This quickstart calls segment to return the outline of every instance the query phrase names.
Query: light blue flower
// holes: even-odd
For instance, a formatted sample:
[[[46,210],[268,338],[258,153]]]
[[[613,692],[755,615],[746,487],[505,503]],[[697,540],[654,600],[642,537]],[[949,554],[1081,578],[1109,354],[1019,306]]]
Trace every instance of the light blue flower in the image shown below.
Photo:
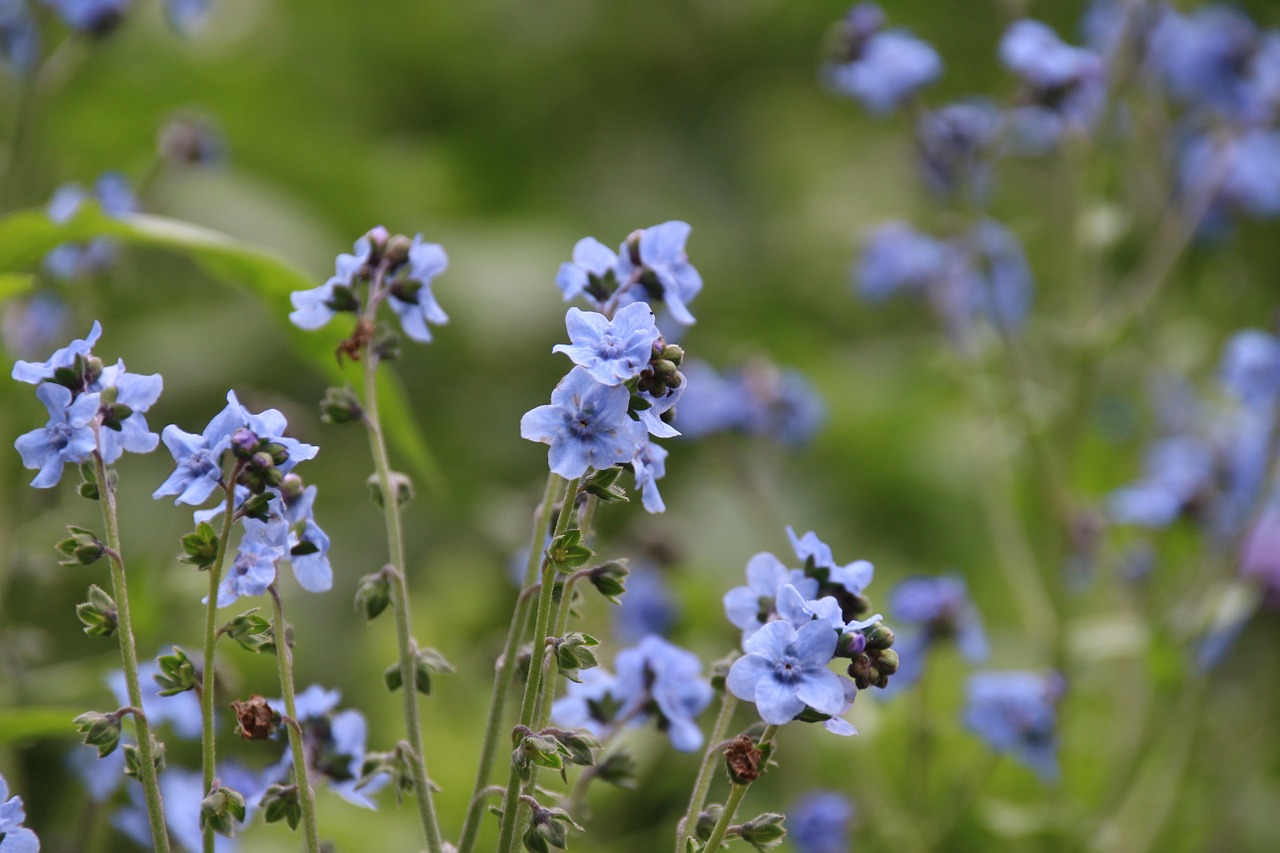
[[[818,538],[814,531],[807,531],[803,537],[797,537],[792,527],[788,526],[786,531],[797,558],[804,563],[806,573],[817,577],[822,587],[838,587],[853,595],[860,595],[874,578],[874,566],[867,560],[857,560],[843,566],[837,563],[830,548]]]
[[[557,287],[561,290],[566,302],[581,295],[597,308],[601,307],[616,290],[620,282],[617,269],[619,259],[617,254],[594,238],[588,237],[578,241],[573,250],[572,261],[562,263],[556,277]]]
[[[921,233],[905,222],[893,221],[878,227],[865,238],[853,275],[859,293],[866,299],[881,300],[896,294],[921,294],[943,279],[953,260],[948,246],[941,241]]]
[[[222,481],[222,472],[219,462],[220,455],[229,448],[232,433],[247,423],[250,414],[239,403],[233,392],[229,392],[227,406],[212,419],[200,435],[187,433],[172,424],[165,427],[161,434],[176,463],[176,469],[153,494],[154,499],[169,495],[176,495],[175,502],[197,506],[204,502]]]
[[[120,359],[116,365],[104,368],[99,380],[90,389],[100,392],[113,387],[116,392],[115,403],[130,407],[132,413],[121,421],[119,431],[106,427],[99,430],[102,457],[105,464],[112,464],[126,451],[137,453],[151,452],[159,445],[159,436],[151,431],[143,414],[156,402],[163,389],[162,377],[158,374],[146,375],[126,373],[124,362]]]
[[[847,796],[833,791],[814,790],[805,793],[795,800],[786,811],[787,838],[797,849],[798,853],[850,853],[850,828],[855,812],[853,803]]]
[[[330,321],[337,310],[358,311],[360,304],[354,290],[357,275],[367,272],[367,265],[374,246],[367,235],[354,244],[354,254],[340,254],[335,261],[335,274],[323,284],[313,289],[290,293],[290,299],[295,310],[289,314],[290,321],[302,329],[313,330],[320,328]]]
[[[590,468],[601,469],[634,459],[637,446],[646,439],[644,426],[628,417],[630,394],[624,386],[606,386],[594,380],[585,368],[575,367],[552,391],[552,403],[530,410],[521,418],[521,436],[528,440],[549,444],[549,466],[551,471],[568,479],[580,477]]]
[[[262,595],[275,580],[277,563],[288,556],[288,526],[281,520],[274,519],[266,523],[252,518],[244,518],[244,532],[236,557],[220,582],[217,603],[218,608],[229,606],[241,596]]]
[[[755,703],[762,720],[777,726],[789,722],[808,707],[821,714],[837,716],[846,709],[846,693],[840,678],[828,668],[837,644],[838,636],[825,621],[813,621],[796,629],[790,622],[778,620],[767,623],[743,642],[745,655],[734,662],[726,678],[726,686],[737,698]]]
[[[687,379],[677,390],[692,389],[679,398],[678,412],[674,421],[687,438],[697,438],[721,432],[736,432],[773,439],[789,447],[807,444],[821,427],[825,413],[823,402],[809,381],[799,371],[782,369],[762,358],[754,358],[741,367],[722,376],[703,363],[687,359],[680,369]],[[653,410],[641,413],[642,420]]]
[[[1208,227],[1219,224],[1227,214],[1236,211],[1256,217],[1272,217],[1280,215],[1280,131],[1262,128],[1249,128],[1238,134],[1195,134],[1186,139],[1180,152],[1179,177],[1181,187],[1195,197],[1208,195],[1212,206],[1207,217]]]
[[[887,113],[898,107],[939,77],[943,69],[941,58],[932,46],[903,30],[889,30],[873,34],[858,46],[852,57],[827,69],[827,80],[833,89],[856,99],[872,112]]]
[[[1248,329],[1235,333],[1226,345],[1219,370],[1220,381],[1226,390],[1246,405],[1266,407],[1273,406],[1280,394],[1280,343],[1275,336],[1258,329]]]
[[[893,648],[899,655],[900,664],[886,690],[893,691],[908,687],[918,681],[922,675],[927,654],[937,643],[953,640],[965,660],[972,664],[984,663],[988,654],[988,646],[980,615],[969,596],[963,579],[955,574],[935,577],[923,576],[910,577],[898,583],[890,593],[889,610],[893,613],[896,637]]]
[[[420,343],[429,343],[432,339],[427,323],[442,325],[448,322],[448,317],[436,300],[431,289],[431,280],[446,270],[448,263],[447,254],[439,244],[423,242],[421,234],[414,236],[408,255],[408,260],[388,293],[388,302],[399,318],[405,334],[411,339]]]
[[[78,464],[89,459],[96,446],[92,423],[98,412],[99,398],[97,394],[82,393],[72,401],[72,392],[63,386],[48,382],[37,386],[36,394],[49,412],[50,419],[44,428],[31,431],[19,437],[15,442],[15,447],[20,453],[24,467],[40,471],[29,485],[38,488],[49,488],[60,482],[64,464]]]
[[[1056,708],[1065,690],[1065,683],[1060,675],[1053,673],[1046,674],[1026,671],[979,672],[969,678],[964,719],[966,727],[979,736],[995,751],[1008,754],[1032,770],[1046,783],[1057,781],[1060,772],[1057,760]]]
[[[18,360],[12,369],[12,378],[18,381],[37,385],[47,380],[53,379],[58,370],[73,368],[78,358],[84,359],[91,355],[92,348],[102,334],[101,323],[94,321],[90,332],[85,339],[74,340],[66,347],[57,350],[47,361],[40,363]]]
[[[617,305],[624,305],[630,302],[654,300],[665,304],[675,320],[684,325],[696,323],[686,305],[701,291],[703,283],[700,274],[688,261],[685,246],[692,226],[682,221],[669,221],[640,230],[622,247],[617,264],[617,276],[625,287],[617,293]],[[637,291],[636,284],[626,288],[625,283],[638,281],[643,293]]]
[[[647,636],[634,647],[620,652],[615,662],[618,690],[624,703],[636,702],[647,712],[657,714],[660,729],[665,730],[674,748],[683,752],[697,751],[702,745],[704,737],[694,719],[709,705],[714,693],[709,683],[702,678],[701,664],[696,655],[656,636]]]
[[[385,776],[379,776],[366,785],[357,788],[366,751],[367,723],[360,711],[349,709],[334,712],[340,700],[340,692],[312,684],[295,697],[295,706],[308,756],[308,768],[313,775],[327,781],[331,790],[352,804],[376,811],[377,805],[368,795],[379,791],[388,781]],[[291,754],[287,749],[279,762],[267,771],[264,788],[273,782],[282,782],[289,778],[293,765]],[[283,699],[268,700],[268,705],[281,714],[286,713]]]
[[[919,165],[929,188],[938,195],[945,197],[957,194],[974,201],[982,201],[987,193],[993,149],[1001,129],[1002,120],[1000,111],[990,102],[983,100],[972,100],[954,103],[923,114],[917,124],[916,131]],[[914,259],[907,257],[905,261],[910,264]]]
[[[642,502],[646,510],[651,513],[665,512],[665,506],[658,489],[657,480],[665,476],[665,461],[669,451],[646,440],[639,445],[632,463],[635,475],[636,485],[642,492]]]
[[[1116,523],[1158,528],[1167,526],[1209,486],[1214,472],[1214,457],[1211,446],[1194,436],[1179,436],[1164,439],[1154,444],[1145,454],[1142,479],[1136,483],[1116,490],[1107,499],[1108,513]]]
[[[207,794],[201,772],[170,766],[158,778],[165,811],[165,821],[173,841],[189,853],[199,853],[203,848],[200,821],[201,804]],[[141,786],[133,785],[129,787],[132,805],[113,813],[111,823],[119,830],[145,849],[152,848],[152,837]],[[235,787],[232,781],[242,784],[249,774],[245,771],[237,771],[231,764],[220,764],[219,773],[229,787],[246,794],[253,793]],[[239,847],[236,839],[215,835],[215,853],[231,853]],[[247,811],[257,806],[257,798],[246,796]]]
[[[152,727],[168,723],[178,737],[191,740],[200,738],[202,727],[202,714],[199,701],[194,691],[188,691],[168,696],[160,696],[160,688],[154,677],[160,672],[159,664],[153,659],[139,662],[138,676],[143,696],[143,711]],[[117,703],[122,707],[130,704],[125,677],[122,670],[114,670],[107,675],[105,680]],[[170,650],[164,649],[159,654],[169,654]]]
[[[1015,110],[1013,116],[1015,140],[1029,153],[1039,153],[1055,144],[1065,131],[1086,132],[1095,125],[1105,104],[1106,92],[1105,67],[1101,57],[1090,50],[1069,45],[1062,41],[1052,29],[1038,21],[1024,19],[1012,23],[1000,42],[999,53],[1003,64],[1021,78],[1026,88],[1024,105]]]
[[[617,311],[612,321],[597,312],[587,312],[571,307],[566,314],[566,326],[572,344],[557,344],[552,351],[567,355],[574,363],[584,368],[599,382],[606,385],[618,385],[638,376],[653,356],[653,346],[659,335],[651,309],[644,303],[638,302],[625,306]]]
[[[0,774],[0,853],[39,853],[40,843],[34,832],[22,826],[25,816],[25,810],[21,798],[16,796],[11,797],[6,779]]]
[[[293,572],[300,585],[307,591],[318,592],[326,591],[332,587],[332,571],[328,557],[330,539],[314,520],[314,503],[317,493],[317,486],[311,485],[292,497],[282,489],[279,502],[283,505],[283,517],[289,528],[290,563]]]
[[[114,28],[119,22],[130,4],[131,0],[42,0],[44,5],[53,7],[66,24],[72,28],[85,33],[98,34],[104,33]]]
[[[761,552],[751,557],[746,566],[747,585],[732,589],[722,597],[726,616],[731,623],[743,630],[743,639],[747,639],[777,615],[777,599],[784,585],[791,584],[807,599],[816,597],[818,593],[818,581],[805,576],[802,570],[788,569],[773,553]]]

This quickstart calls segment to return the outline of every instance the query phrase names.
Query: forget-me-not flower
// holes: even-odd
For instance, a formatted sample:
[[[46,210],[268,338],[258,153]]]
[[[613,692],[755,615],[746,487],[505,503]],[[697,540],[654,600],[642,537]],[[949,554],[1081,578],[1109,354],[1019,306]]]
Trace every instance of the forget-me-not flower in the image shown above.
[[[790,622],[779,620],[767,623],[743,642],[745,655],[734,662],[726,678],[726,687],[738,698],[755,703],[762,719],[767,723],[779,725],[789,722],[808,707],[821,714],[837,716],[847,708],[845,688],[840,677],[828,668],[836,648],[838,636],[825,621],[815,620],[796,629]]]
[[[743,631],[744,641],[777,615],[777,599],[784,585],[791,584],[807,599],[814,598],[818,595],[818,581],[805,576],[802,570],[787,568],[773,553],[761,552],[751,557],[746,566],[747,585],[731,589],[723,598],[725,613],[730,622]]]
[[[100,377],[91,390],[100,391],[115,389],[115,404],[128,407],[130,414],[119,422],[120,430],[104,426],[99,432],[103,462],[110,465],[121,457],[124,451],[139,453],[151,452],[159,445],[159,436],[151,431],[143,414],[156,402],[163,389],[162,377],[158,374],[146,375],[126,373],[124,363],[121,359],[116,365],[104,368]]]
[[[658,489],[657,480],[665,476],[665,460],[669,453],[666,449],[649,441],[644,441],[638,446],[635,456],[631,461],[635,474],[636,486],[642,492],[642,502],[646,510],[651,513],[665,512],[665,506]]]
[[[72,368],[79,359],[87,359],[91,354],[92,348],[102,334],[102,327],[98,321],[94,321],[90,332],[85,339],[76,339],[66,346],[57,350],[44,362],[17,361],[12,370],[12,379],[34,385],[54,378],[58,371]]]
[[[360,302],[354,291],[357,275],[368,275],[367,266],[373,250],[373,243],[367,234],[356,241],[352,254],[340,253],[335,262],[335,275],[316,288],[290,293],[290,299],[295,310],[290,313],[289,318],[294,325],[307,330],[315,330],[327,324],[338,310],[354,311],[359,310]]]
[[[1094,126],[1105,103],[1106,89],[1104,64],[1100,56],[1088,49],[1075,47],[1062,41],[1052,29],[1038,21],[1023,19],[1011,24],[1000,42],[999,53],[1004,65],[1020,77],[1027,91],[1024,105],[1016,109],[1013,116],[1015,137],[1031,153],[1038,153],[1053,145],[1065,131],[1087,131]]]
[[[92,422],[98,413],[99,399],[98,394],[84,393],[72,400],[72,392],[64,386],[46,381],[37,387],[36,394],[49,412],[50,419],[44,428],[25,433],[15,441],[15,447],[21,455],[24,467],[40,471],[30,484],[37,488],[49,488],[60,482],[64,465],[81,463],[89,459],[96,446]]]
[[[387,300],[399,318],[405,334],[411,339],[420,343],[428,343],[433,339],[427,324],[442,325],[448,322],[448,317],[436,300],[431,289],[431,280],[446,270],[448,263],[447,253],[439,244],[423,242],[421,234],[415,236],[408,253],[408,259],[389,289]]]
[[[638,445],[646,440],[644,426],[628,416],[630,393],[623,385],[607,386],[595,380],[584,367],[574,367],[552,393],[552,403],[530,410],[521,418],[521,436],[528,440],[550,444],[549,465],[552,472],[568,479],[580,477],[590,468],[601,469],[633,459]]]
[[[25,0],[0,0],[0,56],[11,70],[19,74],[26,74],[34,68],[40,57],[40,47],[39,30]]]
[[[1065,683],[1059,674],[1022,671],[976,673],[969,679],[964,720],[966,727],[983,739],[995,751],[1009,754],[1032,770],[1046,783],[1056,781],[1060,773],[1057,760],[1056,710],[1065,690]]]
[[[618,255],[594,237],[581,238],[574,247],[571,262],[562,263],[556,277],[556,283],[567,302],[581,294],[594,306],[601,307],[617,289],[619,283],[617,271]]]
[[[910,577],[898,583],[891,592],[889,608],[893,614],[896,633],[895,648],[901,663],[887,689],[891,691],[907,687],[919,680],[924,671],[924,664],[928,651],[939,642],[953,639],[962,656],[970,663],[982,663],[987,659],[988,647],[980,616],[969,596],[963,579],[955,575],[933,577],[925,576]]]
[[[917,124],[916,135],[920,168],[926,183],[933,192],[944,197],[958,192],[978,202],[985,197],[989,179],[991,154],[1002,124],[1001,112],[987,100],[972,100],[954,103],[923,114]]]
[[[95,199],[101,207],[103,213],[112,218],[120,218],[138,211],[139,203],[127,180],[120,173],[108,172],[98,178],[91,192],[87,192],[77,184],[64,185],[55,192],[47,207],[48,216],[55,223],[65,223],[75,215],[86,200]],[[58,279],[73,279],[103,271],[114,261],[118,246],[115,240],[108,238],[99,238],[84,244],[66,244],[53,249],[45,258],[44,265],[47,272]]]
[[[0,774],[0,850],[4,853],[39,853],[40,843],[35,833],[22,825],[25,818],[25,810],[21,798],[17,796],[10,797],[8,785],[4,777]]]
[[[673,220],[640,230],[629,239],[620,252],[617,268],[618,279],[625,284],[633,280],[638,281],[644,293],[639,293],[634,285],[618,292],[618,305],[624,305],[630,302],[654,300],[664,303],[675,320],[684,325],[694,324],[695,320],[686,306],[702,289],[702,280],[698,271],[689,263],[685,246],[692,227],[686,222]]]
[[[891,111],[941,75],[943,64],[938,54],[930,45],[902,29],[884,30],[884,15],[874,3],[862,3],[852,9],[841,26],[842,56],[825,70],[831,88],[857,99],[871,111],[881,113]]]
[[[553,347],[553,352],[563,353],[599,382],[606,385],[619,385],[635,377],[647,366],[653,354],[653,346],[659,335],[652,311],[646,303],[638,302],[622,307],[611,320],[596,312],[586,312],[571,307],[566,314],[566,326],[572,344],[560,344]]]
[[[850,853],[850,825],[855,814],[853,802],[846,796],[834,791],[816,790],[805,793],[791,804],[786,811],[787,839],[802,853]]]

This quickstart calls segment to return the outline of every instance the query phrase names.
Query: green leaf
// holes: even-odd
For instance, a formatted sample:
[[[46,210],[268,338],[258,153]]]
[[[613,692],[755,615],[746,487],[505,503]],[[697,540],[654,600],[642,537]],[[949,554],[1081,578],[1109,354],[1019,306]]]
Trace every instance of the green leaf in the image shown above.
[[[321,282],[275,254],[212,230],[170,218],[144,214],[113,218],[104,214],[96,204],[87,201],[69,221],[60,224],[52,222],[43,210],[23,210],[0,219],[0,299],[25,271],[39,263],[50,250],[66,242],[82,242],[99,237],[112,237],[125,243],[175,251],[187,255],[210,275],[244,288],[264,302],[302,359],[339,384],[346,378],[333,353],[343,334],[337,327],[308,333],[288,323],[291,292],[313,288]],[[439,495],[446,490],[442,473],[416,425],[403,385],[390,371],[383,371],[379,383],[382,421],[390,441],[432,491]]]
[[[29,706],[18,708],[0,709],[0,744],[10,744],[31,739],[53,737],[76,738],[76,726],[70,721],[84,709],[77,708],[40,706]]]

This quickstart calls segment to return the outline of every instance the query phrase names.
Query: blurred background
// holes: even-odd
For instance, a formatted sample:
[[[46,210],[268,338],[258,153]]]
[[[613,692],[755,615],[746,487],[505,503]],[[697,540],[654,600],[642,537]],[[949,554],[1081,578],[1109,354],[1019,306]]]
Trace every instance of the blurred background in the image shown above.
[[[136,0],[116,32],[96,40],[45,30],[50,65],[34,85],[13,73],[0,78],[0,115],[9,161],[5,211],[42,207],[58,185],[120,170],[135,185],[144,211],[191,221],[266,248],[324,282],[335,256],[375,224],[443,244],[451,260],[434,293],[452,319],[426,348],[406,343],[396,364],[431,455],[407,514],[416,636],[456,664],[425,703],[427,757],[447,835],[456,834],[471,784],[492,670],[516,593],[507,567],[527,536],[546,470],[546,449],[519,439],[520,414],[544,402],[567,366],[550,348],[566,339],[555,273],[583,235],[616,247],[633,230],[676,218],[693,225],[687,251],[706,286],[690,307],[699,320],[676,338],[690,356],[721,370],[764,361],[802,373],[824,413],[808,441],[731,434],[669,442],[664,515],[647,515],[637,502],[598,513],[599,552],[657,564],[679,604],[670,637],[710,662],[738,645],[720,602],[756,551],[790,552],[784,527],[817,531],[843,564],[861,557],[876,564],[873,602],[910,574],[961,573],[983,615],[996,668],[1060,667],[1025,643],[978,494],[984,471],[970,438],[986,429],[945,337],[919,305],[861,302],[849,279],[860,236],[872,225],[928,209],[915,169],[910,116],[876,117],[820,84],[823,45],[848,4],[742,0],[477,2],[218,0],[200,33],[176,36],[156,3]],[[1064,783],[1047,788],[1012,760],[986,767],[986,748],[960,724],[966,666],[952,650],[931,662],[928,696],[861,697],[850,716],[862,736],[839,740],[812,726],[788,726],[781,743],[782,770],[753,787],[746,809],[780,809],[808,788],[836,789],[856,801],[856,849],[1078,849],[1079,826],[1106,819],[1116,791],[1150,787],[1134,813],[1163,850],[1265,850],[1280,847],[1280,750],[1274,737],[1280,628],[1267,612],[1250,622],[1216,676],[1178,773],[1146,780],[1147,763],[1116,769],[1110,758],[1135,743],[1188,662],[1143,619],[1161,601],[1125,585],[1105,545],[1095,563],[1050,566],[1071,659],[1062,723]],[[127,248],[108,272],[73,282],[39,281],[67,307],[55,334],[30,352],[11,329],[8,356],[41,359],[100,319],[105,330],[96,352],[166,381],[149,423],[200,431],[233,387],[249,409],[280,408],[294,436],[322,448],[302,474],[321,489],[316,515],[333,540],[334,590],[314,597],[288,583],[285,600],[295,626],[297,683],[333,686],[370,719],[370,749],[391,749],[399,735],[399,703],[380,682],[396,651],[390,618],[366,625],[350,605],[357,579],[383,562],[382,521],[363,484],[371,469],[364,435],[319,421],[325,377],[290,345],[284,322],[233,281],[214,279],[177,253]],[[1166,369],[1208,382],[1227,334],[1241,326],[1271,326],[1279,250],[1274,221],[1245,224],[1189,252],[1154,306],[1106,358],[1085,412],[1085,449],[1067,474],[1082,512],[1137,474],[1151,428],[1151,376]],[[15,452],[0,453],[0,707],[107,708],[115,646],[83,636],[73,611],[99,570],[58,568],[52,548],[69,522],[95,527],[97,508],[61,488],[33,490]],[[123,529],[141,655],[197,645],[202,577],[173,559],[190,514],[149,496],[172,468],[164,448],[119,465]],[[1044,19],[1075,42],[1083,3],[898,0],[886,13],[939,50],[947,70],[925,98],[939,104],[977,91],[1002,99],[1015,89],[994,54],[1001,32],[1020,11]],[[1058,162],[1013,161],[996,182],[990,209],[1024,240],[1037,285],[1027,341],[1052,366],[1074,328],[1057,201],[1075,185]],[[2,738],[0,766],[48,851],[135,850],[78,782],[67,757],[79,747],[69,726],[65,737]],[[698,763],[649,729],[634,732],[641,783],[635,792],[592,789],[593,830],[577,849],[628,851],[667,849]],[[375,814],[321,794],[321,833],[345,850],[417,848],[415,814],[384,793]],[[1148,236],[1118,191],[1129,162],[1118,158],[1083,180],[1082,207],[1116,226],[1103,261],[1120,278]],[[200,116],[220,134],[222,151],[200,166],[160,162],[160,131],[177,116]],[[1032,467],[1015,436],[997,449],[1014,460],[1018,517],[1037,548],[1048,525]],[[272,661],[223,649],[228,691],[277,695]],[[43,412],[26,387],[0,388],[4,443],[42,422]],[[242,834],[242,851],[295,849],[284,826],[257,823]],[[1052,417],[1070,404],[1049,368],[1033,390],[1034,417]],[[615,652],[608,604],[590,600],[585,623]],[[169,764],[198,765],[198,745],[170,738]],[[917,829],[957,802],[966,806],[944,833]],[[236,742],[223,750],[259,766],[277,758]],[[1261,24],[1280,25],[1274,3],[1241,3]],[[1163,547],[1157,572],[1192,546],[1175,538]],[[910,759],[921,738],[932,755],[928,776]],[[1149,148],[1126,156],[1159,160],[1165,152]]]

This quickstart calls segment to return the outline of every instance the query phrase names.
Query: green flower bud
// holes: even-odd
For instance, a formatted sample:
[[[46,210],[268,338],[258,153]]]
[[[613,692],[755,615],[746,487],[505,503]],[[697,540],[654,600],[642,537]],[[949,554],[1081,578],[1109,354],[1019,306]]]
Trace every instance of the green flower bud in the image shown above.
[[[264,811],[265,822],[270,823],[282,820],[286,821],[291,830],[296,830],[301,819],[302,813],[298,787],[294,785],[286,785],[277,783],[272,785],[267,789],[259,803]]]
[[[140,759],[137,744],[125,744],[123,748],[125,759],[125,775],[136,780],[140,780]],[[156,740],[153,734],[150,739],[151,746],[153,767],[156,774],[160,773],[166,765],[165,750],[164,744]]]
[[[592,569],[588,577],[593,586],[603,595],[612,602],[617,603],[625,591],[625,580],[629,573],[629,569],[625,561],[610,561]]]
[[[567,849],[567,832],[570,827],[582,831],[583,827],[576,823],[566,811],[558,808],[546,809],[533,802],[533,813],[530,825],[523,837],[524,847],[532,853],[549,853],[550,848]],[[526,797],[525,802],[531,802]]]
[[[635,760],[627,751],[619,749],[608,754],[596,765],[595,777],[609,784],[623,788],[633,788],[635,784],[637,765]]]
[[[121,735],[121,715],[117,713],[86,712],[76,717],[73,721],[82,737],[82,742],[97,749],[99,758],[109,755],[118,747]]]
[[[877,650],[889,649],[893,644],[895,638],[892,630],[882,623],[877,623],[863,630],[866,637],[867,648]]]
[[[660,358],[671,362],[677,366],[681,365],[684,357],[684,351],[679,345],[671,344],[667,344],[662,350],[660,354]]]
[[[563,638],[553,638],[552,644],[557,666],[561,674],[572,681],[582,683],[578,674],[580,670],[593,668],[599,665],[592,648],[599,645],[598,640],[591,636],[578,632],[574,632]]]
[[[557,571],[564,572],[569,572],[580,567],[588,561],[595,553],[582,544],[582,531],[575,529],[567,531],[554,539],[546,551],[548,558]]]
[[[73,535],[55,545],[57,551],[66,557],[58,563],[64,566],[90,565],[98,561],[105,553],[105,546],[91,530],[75,526],[68,526],[67,530]]]
[[[404,235],[397,234],[388,240],[385,251],[385,258],[391,267],[399,266],[408,260],[410,250],[412,246],[412,239]]]
[[[117,628],[117,611],[116,604],[109,594],[96,585],[91,585],[88,590],[88,600],[76,606],[77,617],[84,626],[84,632],[90,636],[112,636]]]
[[[712,804],[700,812],[694,827],[694,836],[703,841],[708,840],[714,828],[719,821],[724,809],[718,804]]]
[[[193,533],[183,536],[181,540],[182,553],[178,555],[179,561],[193,565],[202,570],[208,569],[216,562],[220,545],[217,533],[212,526],[205,522],[200,522]]]
[[[264,617],[257,615],[259,608],[253,608],[236,616],[219,629],[219,634],[227,636],[248,652],[255,653],[274,650],[274,636],[272,623]]]
[[[152,677],[160,687],[159,696],[169,696],[195,689],[199,681],[194,664],[181,648],[172,646],[174,654],[161,656],[157,658],[160,671]]]
[[[354,392],[346,388],[328,388],[321,403],[321,420],[327,423],[338,425],[354,423],[361,421],[364,415],[357,396]]]
[[[412,500],[415,496],[412,480],[406,475],[399,472],[391,471],[389,475],[391,489],[395,493],[397,505],[403,505]],[[366,481],[370,491],[371,500],[380,508],[386,508],[378,476],[375,471]]]
[[[363,576],[358,583],[354,602],[356,610],[363,613],[366,619],[370,621],[376,618],[389,606],[391,598],[390,581],[388,575],[388,568]]]
[[[737,833],[739,837],[760,851],[771,849],[780,845],[786,831],[783,825],[785,819],[784,815],[775,813],[765,813],[754,818],[740,826]]]
[[[595,762],[593,750],[600,749],[602,745],[593,735],[583,730],[564,730],[553,728],[543,729],[541,734],[553,736],[564,749],[565,756],[571,763],[581,766],[593,766]]]
[[[898,653],[892,649],[885,649],[879,653],[876,665],[880,672],[886,675],[894,675],[898,670],[900,661]]]
[[[230,788],[217,787],[200,803],[200,825],[202,829],[211,828],[220,835],[231,837],[234,833],[235,824],[244,821],[246,813],[246,804],[243,796]]]

